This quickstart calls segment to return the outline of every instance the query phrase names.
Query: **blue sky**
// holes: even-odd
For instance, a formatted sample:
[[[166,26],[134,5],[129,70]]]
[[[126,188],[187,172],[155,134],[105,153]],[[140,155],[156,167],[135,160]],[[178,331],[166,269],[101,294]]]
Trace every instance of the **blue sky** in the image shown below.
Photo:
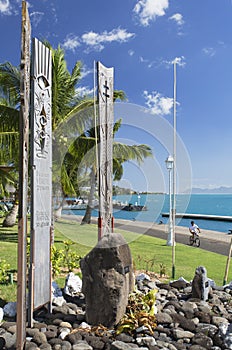
[[[99,60],[106,66],[115,68],[115,89],[125,90],[129,103],[148,108],[149,112],[147,116],[143,115],[145,132],[149,132],[151,118],[162,118],[173,124],[173,60],[177,59],[177,131],[190,158],[192,183],[193,187],[207,187],[232,186],[232,162],[231,147],[232,111],[232,0],[121,0],[115,1],[107,0],[30,0],[28,4],[32,27],[32,36],[42,40],[47,39],[55,48],[59,43],[65,50],[70,71],[77,60],[83,61],[83,77],[80,83],[79,91],[93,91],[93,70],[94,62]],[[1,39],[0,62],[9,61],[16,65],[20,63],[21,0],[0,0],[0,25]],[[154,170],[145,170],[145,178],[154,175],[154,183],[148,189],[158,190],[167,185],[167,173],[164,162],[169,152],[167,145],[155,141],[150,144],[154,151]],[[150,142],[148,137],[140,137],[135,130],[130,130],[131,134],[122,129],[119,137],[132,139],[138,142]],[[132,186],[140,190],[144,189],[142,182],[143,177],[138,174],[134,178]],[[125,183],[130,180],[133,172],[128,165],[125,174]],[[150,130],[153,136],[158,131]],[[159,174],[157,180],[155,174]]]

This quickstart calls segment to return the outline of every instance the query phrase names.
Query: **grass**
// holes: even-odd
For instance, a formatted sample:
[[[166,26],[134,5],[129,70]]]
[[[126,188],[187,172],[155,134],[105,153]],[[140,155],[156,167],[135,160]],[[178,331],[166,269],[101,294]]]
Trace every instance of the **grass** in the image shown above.
[[[159,274],[161,267],[164,267],[167,276],[171,276],[172,266],[172,247],[166,245],[166,240],[156,238],[131,232],[116,230],[124,236],[130,247],[134,265],[137,270],[147,270],[155,272]],[[222,285],[226,265],[227,257],[222,255],[205,251],[199,248],[183,245],[176,243],[175,252],[176,259],[175,263],[176,279],[182,276],[189,281],[194,277],[196,267],[201,265],[206,267],[207,271],[208,277],[214,280],[218,285]],[[72,250],[82,257],[88,253],[97,242],[97,225],[81,225],[74,221],[61,220],[55,224],[55,238],[54,243],[57,248],[63,249],[65,241],[69,240],[73,241]],[[10,269],[17,269],[17,226],[7,229],[0,226],[0,258],[10,264]],[[16,301],[16,280],[13,285],[0,285],[0,306],[4,305],[7,301]],[[56,279],[61,288],[64,286],[64,277],[60,277]],[[232,271],[229,271],[228,281],[232,280]]]

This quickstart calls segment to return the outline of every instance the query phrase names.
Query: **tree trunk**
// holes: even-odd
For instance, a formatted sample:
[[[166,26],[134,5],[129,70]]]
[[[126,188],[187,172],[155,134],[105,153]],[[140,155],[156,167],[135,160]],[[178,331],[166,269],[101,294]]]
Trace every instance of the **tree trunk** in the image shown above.
[[[93,207],[94,195],[95,191],[96,177],[95,170],[96,169],[92,168],[90,178],[90,190],[88,198],[88,202],[85,214],[82,220],[81,225],[85,224],[89,224],[91,223],[91,219]]]
[[[56,209],[54,209],[54,221],[56,221],[61,218],[62,211],[63,205],[65,201],[64,196],[63,197],[62,201],[61,201]]]
[[[2,225],[4,226],[2,227],[12,227],[16,224],[16,220],[17,218],[19,205],[16,203],[14,203],[13,207],[9,213],[5,218]]]

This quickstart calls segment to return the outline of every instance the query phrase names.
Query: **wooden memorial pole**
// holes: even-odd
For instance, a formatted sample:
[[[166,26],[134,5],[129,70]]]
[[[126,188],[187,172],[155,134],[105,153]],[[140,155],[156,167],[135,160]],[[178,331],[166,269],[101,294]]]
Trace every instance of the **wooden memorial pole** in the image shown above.
[[[98,182],[99,190],[99,206],[98,229],[98,239],[100,240],[103,236],[112,232],[113,228],[113,217],[112,194],[112,176],[113,152],[112,148],[113,142],[113,111],[113,76],[114,72],[113,68],[107,68],[99,62],[97,64],[98,86],[98,95],[99,117],[99,160],[98,164],[99,168],[99,184]]]
[[[33,323],[33,310],[39,308],[46,304],[51,304],[51,237],[52,215],[52,104],[51,100],[52,86],[52,58],[51,51],[41,42],[35,38],[33,40],[32,61],[31,104],[31,224],[30,247],[31,251],[30,258],[29,291],[29,303],[28,301],[29,316],[28,321],[30,327]]]
[[[229,250],[228,256],[227,260],[225,273],[223,283],[224,286],[227,282],[229,270],[230,260],[231,260],[232,244],[232,237],[231,240]]]
[[[18,230],[18,263],[17,286],[17,335],[16,346],[18,350],[24,348],[26,333],[26,267],[27,259],[26,255],[27,235],[27,207],[28,185],[28,159],[29,147],[28,143],[29,125],[30,87],[30,43],[31,29],[29,16],[26,1],[22,1],[22,23],[21,46],[21,66],[20,89],[21,100],[20,115],[20,122],[19,126],[20,134],[20,148],[19,171],[19,207]]]

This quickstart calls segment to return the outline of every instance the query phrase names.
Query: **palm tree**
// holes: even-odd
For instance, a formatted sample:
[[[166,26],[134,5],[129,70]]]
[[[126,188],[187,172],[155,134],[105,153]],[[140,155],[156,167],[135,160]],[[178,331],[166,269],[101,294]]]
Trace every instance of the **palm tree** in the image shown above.
[[[72,127],[78,134],[83,136],[78,138],[78,145],[69,152],[68,151],[60,170],[60,164],[56,162],[56,157],[53,166],[53,176],[56,181],[60,178],[62,196],[69,193],[75,193],[75,187],[72,180],[75,176],[76,166],[71,162],[68,163],[68,154],[77,160],[76,164],[80,164],[84,155],[92,148],[96,141],[95,133],[91,131],[93,123],[92,122],[94,100],[91,98],[81,98],[77,95],[76,90],[77,85],[81,77],[81,63],[77,61],[71,73],[67,70],[67,64],[64,56],[65,52],[59,45],[57,49],[52,48],[48,42],[43,43],[50,48],[52,55],[52,124],[53,133],[56,129],[56,144],[65,146],[65,128],[71,118],[75,122]],[[3,146],[0,150],[0,159],[6,159],[11,160],[13,155],[17,155],[14,145],[18,151],[18,130],[20,99],[20,72],[19,67],[14,67],[8,62],[0,65],[0,136]],[[118,146],[116,148],[121,147],[120,152],[125,151],[124,155],[114,159],[115,176],[122,175],[122,163],[130,159],[134,159],[138,161],[145,157],[150,155],[150,149],[142,145],[138,146],[134,146],[134,152],[132,152],[132,146]],[[118,99],[125,100],[125,95],[123,91],[114,91],[114,100]],[[96,174],[96,169],[92,168],[92,182],[94,182],[94,174]],[[60,148],[56,147],[55,152],[60,152]],[[116,123],[115,128],[121,127]],[[89,130],[85,134],[83,130]],[[72,118],[75,114],[78,117]],[[57,159],[61,159],[58,154]],[[14,165],[16,163],[14,158]]]
[[[18,160],[19,123],[20,97],[20,68],[12,65],[8,62],[0,64],[0,139],[2,146],[0,149],[0,163],[13,163],[17,167]],[[45,44],[52,50],[52,72],[53,76],[52,93],[52,126],[53,130],[58,129],[60,125],[72,115],[84,109],[93,103],[91,98],[81,99],[76,95],[76,88],[81,76],[81,63],[77,61],[71,73],[69,73],[64,56],[64,50],[59,47],[57,49],[53,49],[49,43],[45,41]],[[79,131],[84,129],[85,121],[84,116],[81,118],[76,118],[76,127]],[[18,210],[14,209],[14,213]]]
[[[13,66],[8,62],[0,65],[0,141],[1,145],[0,152],[0,164],[11,164],[17,162],[18,158],[18,154],[19,146],[18,148],[19,134],[19,120],[20,98],[20,75],[19,68]]]
[[[93,207],[97,178],[96,151],[96,128],[92,127],[74,141],[70,147],[67,156],[64,161],[68,173],[74,175],[72,178],[70,175],[69,179],[75,178],[76,173],[84,168],[89,170],[85,176],[88,180],[90,184],[90,188],[88,198],[88,202],[85,214],[82,220],[82,224],[90,224]],[[119,181],[123,174],[123,163],[124,163],[130,160],[135,160],[139,164],[147,157],[153,156],[151,150],[147,145],[128,145],[113,141],[113,179]],[[122,120],[121,118],[120,120],[116,121],[113,127],[113,137],[121,126]],[[99,127],[97,127],[97,134],[99,134]],[[68,164],[67,159],[72,159]],[[97,143],[99,143],[99,139],[97,137]],[[81,154],[78,150],[82,150]],[[73,187],[75,187],[73,180]]]
[[[2,164],[2,169],[4,169],[0,178],[2,188],[5,189],[6,183],[11,183],[17,189],[18,176],[15,170],[11,175],[9,171],[6,172],[6,169],[10,170],[10,168],[17,168],[19,147],[19,119],[20,97],[20,73],[19,68],[13,66],[8,62],[0,65],[0,140],[1,144],[0,153],[0,164]],[[17,191],[16,189],[15,195],[16,199],[12,209],[3,221],[3,226],[11,227],[15,224],[18,211]]]

